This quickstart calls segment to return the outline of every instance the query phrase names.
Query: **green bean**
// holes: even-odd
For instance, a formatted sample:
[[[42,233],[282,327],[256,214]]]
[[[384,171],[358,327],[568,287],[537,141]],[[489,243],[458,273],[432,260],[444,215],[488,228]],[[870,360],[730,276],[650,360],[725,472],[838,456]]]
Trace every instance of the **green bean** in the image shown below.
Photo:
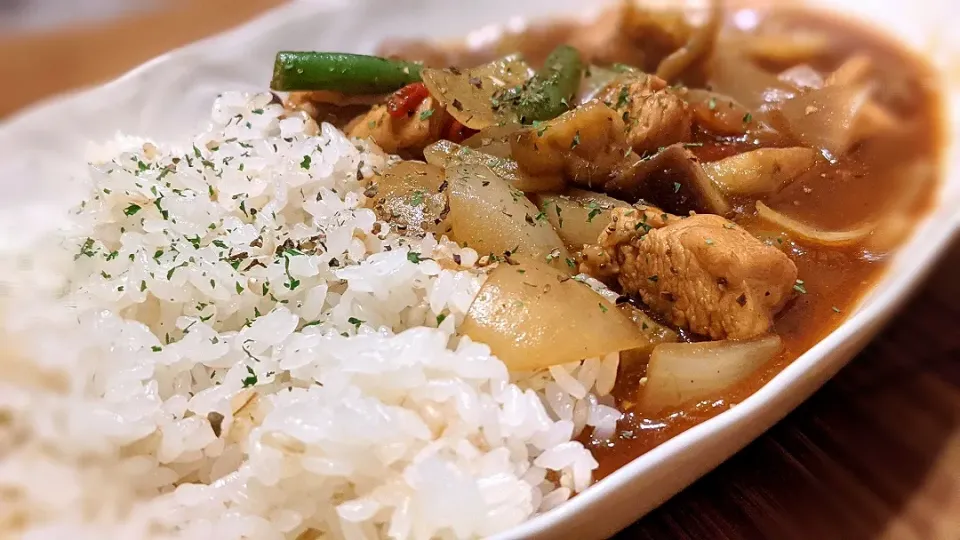
[[[567,111],[579,87],[583,69],[583,65],[579,51],[567,45],[560,45],[551,52],[543,68],[537,73],[524,90],[517,106],[517,113],[523,123],[550,120]]]
[[[372,56],[343,53],[282,51],[277,53],[271,84],[273,90],[288,91],[327,90],[341,92],[347,94],[379,94],[394,91],[408,84],[420,81],[421,64]]]

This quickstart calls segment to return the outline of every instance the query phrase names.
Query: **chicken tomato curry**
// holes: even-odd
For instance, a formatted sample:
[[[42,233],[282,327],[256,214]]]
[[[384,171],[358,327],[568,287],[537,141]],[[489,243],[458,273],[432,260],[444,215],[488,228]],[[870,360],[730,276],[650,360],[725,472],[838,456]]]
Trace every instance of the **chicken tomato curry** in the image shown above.
[[[781,8],[750,12],[757,17],[736,17],[714,1],[702,24],[692,25],[684,12],[624,4],[607,10],[593,23],[559,22],[505,35],[483,48],[409,41],[384,44],[380,57],[331,53],[279,52],[272,87],[289,93],[287,108],[308,120],[328,121],[403,158],[368,183],[368,203],[382,220],[408,235],[443,234],[476,250],[490,273],[461,331],[486,344],[513,370],[532,371],[589,357],[620,354],[620,371],[613,394],[624,416],[613,439],[588,440],[604,475],[670,437],[738,403],[839,325],[883,270],[886,259],[929,205],[940,151],[939,100],[931,71],[921,59],[866,29],[818,13]],[[612,302],[583,299],[584,286],[590,286]]]

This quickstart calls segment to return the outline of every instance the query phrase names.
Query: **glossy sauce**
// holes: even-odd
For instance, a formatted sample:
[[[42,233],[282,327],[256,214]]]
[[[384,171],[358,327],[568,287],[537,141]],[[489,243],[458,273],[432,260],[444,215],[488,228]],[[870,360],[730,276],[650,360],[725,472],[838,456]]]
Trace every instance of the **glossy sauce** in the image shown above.
[[[823,161],[777,194],[764,199],[770,207],[803,222],[826,229],[853,229],[867,221],[884,223],[888,217],[912,224],[929,208],[937,177],[942,131],[940,100],[930,68],[921,60],[877,33],[853,23],[812,12],[791,9],[769,12],[760,24],[781,29],[817,31],[830,37],[829,54],[816,58],[811,66],[823,72],[832,71],[854,54],[865,54],[875,62],[876,100],[899,119],[894,132],[865,140],[834,163]],[[600,478],[675,435],[738,404],[837,327],[882,274],[890,251],[909,229],[904,227],[900,236],[881,242],[873,236],[862,244],[841,248],[814,247],[789,241],[777,228],[758,219],[751,200],[737,201],[738,212],[732,219],[759,237],[784,250],[796,264],[806,293],[797,295],[779,314],[774,327],[786,346],[783,354],[744,382],[713,398],[655,418],[644,417],[629,408],[637,394],[644,367],[623,366],[614,394],[625,416],[613,441],[587,441],[600,463]],[[540,62],[553,47],[568,40],[578,27],[570,23],[557,23],[507,37],[487,50],[469,51],[458,45],[441,49],[423,44],[387,44],[382,51],[438,65],[470,65],[488,61],[506,53],[520,52],[533,63]],[[702,161],[710,161],[757,147],[749,142],[714,138],[701,133],[702,147],[692,149]],[[775,72],[790,66],[768,66]],[[607,60],[629,62],[630,58],[616,58]]]

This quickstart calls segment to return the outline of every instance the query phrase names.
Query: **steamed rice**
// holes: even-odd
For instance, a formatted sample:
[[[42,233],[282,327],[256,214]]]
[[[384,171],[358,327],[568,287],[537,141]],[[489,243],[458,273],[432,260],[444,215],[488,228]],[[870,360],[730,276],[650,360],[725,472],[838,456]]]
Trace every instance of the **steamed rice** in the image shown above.
[[[495,534],[560,504],[590,485],[597,462],[577,438],[586,431],[599,438],[612,436],[620,415],[611,396],[619,362],[616,354],[553,367],[541,373],[511,374],[486,346],[456,334],[486,275],[475,252],[444,239],[400,237],[364,205],[363,182],[392,159],[366,142],[349,140],[333,127],[286,116],[270,95],[225,94],[216,101],[211,128],[177,148],[125,137],[92,151],[90,198],[81,203],[66,229],[3,256],[5,324],[9,344],[0,382],[0,535],[33,538],[462,538]]]

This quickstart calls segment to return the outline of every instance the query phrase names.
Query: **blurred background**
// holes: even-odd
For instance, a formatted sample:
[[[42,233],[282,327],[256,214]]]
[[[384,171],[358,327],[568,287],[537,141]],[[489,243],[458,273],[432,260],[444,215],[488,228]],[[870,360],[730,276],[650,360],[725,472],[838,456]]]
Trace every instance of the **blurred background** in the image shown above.
[[[960,301],[960,245],[955,245],[924,289],[905,308],[899,317],[847,368],[790,416],[739,454],[623,533],[623,538],[678,539],[731,539],[960,540]],[[104,82],[163,52],[235,26],[283,2],[279,0],[0,0],[0,121],[21,108],[60,93]]]
[[[0,0],[0,30],[5,33],[12,32],[48,29],[64,25],[72,25],[116,17],[126,13],[140,11],[156,7],[157,0],[85,0],[78,2],[72,2],[68,0]]]
[[[0,91],[0,119],[29,104],[58,93],[108,80],[141,63],[168,50],[234,26],[280,4],[284,0],[0,0],[0,80],[5,83]]]

